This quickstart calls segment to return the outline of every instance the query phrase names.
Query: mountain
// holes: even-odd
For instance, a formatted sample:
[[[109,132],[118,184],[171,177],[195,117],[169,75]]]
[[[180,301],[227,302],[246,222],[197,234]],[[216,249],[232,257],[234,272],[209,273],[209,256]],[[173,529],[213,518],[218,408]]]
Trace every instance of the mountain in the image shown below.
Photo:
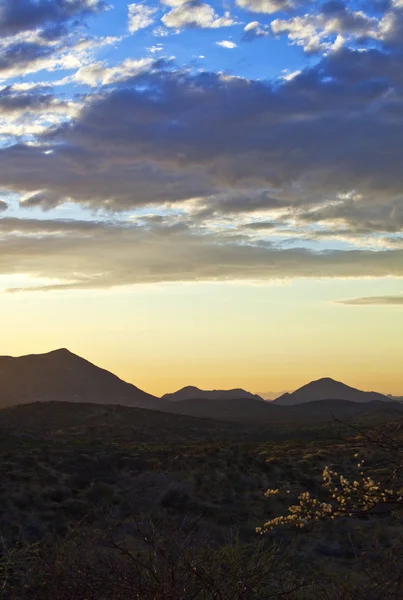
[[[211,391],[202,390],[194,386],[187,386],[175,392],[166,394],[162,396],[162,400],[174,401],[174,402],[197,399],[198,400],[221,400],[248,399],[253,399],[261,402],[263,399],[259,396],[246,391],[242,389],[220,390],[209,390]]]
[[[286,393],[273,401],[274,405],[289,406],[309,402],[323,400],[344,400],[352,402],[358,402],[391,401],[390,397],[374,392],[364,392],[329,378],[323,378],[309,383],[303,386],[292,393]]]
[[[60,349],[44,354],[29,355],[20,357],[0,356],[0,408],[14,405],[39,401],[57,401],[80,402],[103,404],[115,404],[138,407],[156,408],[160,402],[157,398],[120,379],[111,373],[64,349]]]

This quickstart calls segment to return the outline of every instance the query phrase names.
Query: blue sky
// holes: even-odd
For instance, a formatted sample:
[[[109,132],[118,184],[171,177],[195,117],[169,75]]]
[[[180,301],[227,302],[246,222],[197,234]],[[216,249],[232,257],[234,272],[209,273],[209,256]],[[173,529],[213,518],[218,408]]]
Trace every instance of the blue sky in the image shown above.
[[[277,308],[296,296],[299,282],[307,282],[313,307],[325,281],[330,281],[334,306],[343,304],[351,322],[360,311],[389,311],[390,324],[403,304],[403,180],[401,162],[403,147],[403,0],[238,0],[227,2],[168,0],[158,3],[97,0],[0,0],[0,296],[9,308],[8,296],[23,294],[29,308],[33,292],[43,294],[100,293],[158,285],[210,285],[219,296],[217,285],[286,286]]]

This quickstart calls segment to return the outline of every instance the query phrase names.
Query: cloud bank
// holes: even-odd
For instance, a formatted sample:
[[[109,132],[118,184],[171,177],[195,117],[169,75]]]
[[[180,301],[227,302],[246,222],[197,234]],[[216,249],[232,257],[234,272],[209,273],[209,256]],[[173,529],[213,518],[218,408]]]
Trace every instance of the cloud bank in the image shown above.
[[[2,198],[0,202],[0,273],[22,273],[59,280],[59,287],[108,287],[139,282],[290,278],[295,277],[366,277],[403,276],[403,184],[401,162],[403,143],[402,5],[393,1],[370,13],[353,3],[334,0],[317,5],[277,0],[237,0],[238,9],[261,14],[256,21],[239,21],[239,15],[216,10],[209,4],[197,1],[167,0],[159,7],[131,2],[125,13],[124,34],[130,40],[160,20],[166,33],[174,37],[190,29],[208,30],[210,48],[221,55],[236,57],[246,45],[237,43],[260,39],[262,44],[276,36],[316,57],[304,66],[268,81],[219,70],[208,72],[161,54],[164,45],[149,44],[146,55],[111,61],[94,57],[99,48],[115,48],[124,36],[91,37],[82,26],[83,19],[101,13],[109,7],[99,0],[15,0],[0,4],[0,176]],[[45,72],[62,75],[43,82],[18,79],[22,74]],[[56,219],[67,204],[89,219],[66,220]],[[344,302],[351,304],[376,303],[371,299],[359,298]],[[48,213],[45,221],[37,218],[39,209]],[[237,51],[219,51],[218,46]]]

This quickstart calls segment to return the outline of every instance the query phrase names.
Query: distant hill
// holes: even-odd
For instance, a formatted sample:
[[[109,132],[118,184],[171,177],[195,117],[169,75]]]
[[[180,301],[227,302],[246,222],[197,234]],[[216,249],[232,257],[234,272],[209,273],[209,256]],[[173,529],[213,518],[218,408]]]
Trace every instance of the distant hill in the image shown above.
[[[358,416],[362,418],[365,416],[378,415],[380,419],[391,419],[403,414],[403,405],[392,401],[387,402],[381,401],[357,402],[342,400],[323,400],[308,402],[292,405],[282,405],[275,402],[269,402],[241,398],[237,399],[218,401],[206,399],[194,399],[165,403],[162,410],[180,415],[184,415],[247,424],[257,424],[269,426],[284,425],[310,424],[331,421],[335,418],[349,420]]]
[[[289,406],[309,402],[323,400],[343,400],[360,403],[365,402],[384,401],[391,402],[390,398],[379,393],[373,392],[367,392],[356,389],[330,378],[323,378],[309,383],[303,386],[292,393],[286,393],[273,401],[274,405]]]
[[[253,394],[242,389],[220,390],[209,390],[211,391],[202,390],[194,386],[187,386],[175,392],[166,394],[162,396],[162,400],[174,401],[174,402],[197,399],[200,400],[221,400],[247,399],[251,399],[259,401],[263,401],[263,398],[255,394]]]
[[[0,356],[0,408],[14,405],[34,402],[55,401],[81,402],[103,404],[116,404],[134,407],[156,408],[160,402],[157,398],[120,379],[111,373],[64,349],[60,349],[44,354],[29,355],[16,358],[8,356]]]

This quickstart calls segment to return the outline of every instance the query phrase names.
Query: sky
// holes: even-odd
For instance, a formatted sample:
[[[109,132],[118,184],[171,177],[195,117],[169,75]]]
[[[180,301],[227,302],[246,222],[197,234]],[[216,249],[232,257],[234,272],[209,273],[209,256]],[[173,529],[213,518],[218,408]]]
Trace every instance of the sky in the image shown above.
[[[157,396],[191,384],[207,389],[241,387],[257,392],[293,389],[320,377],[332,377],[359,388],[403,395],[401,361],[403,350],[403,0],[237,0],[207,3],[200,0],[164,0],[159,3],[98,0],[0,0],[0,302],[1,320],[0,354],[15,356],[66,347]]]

